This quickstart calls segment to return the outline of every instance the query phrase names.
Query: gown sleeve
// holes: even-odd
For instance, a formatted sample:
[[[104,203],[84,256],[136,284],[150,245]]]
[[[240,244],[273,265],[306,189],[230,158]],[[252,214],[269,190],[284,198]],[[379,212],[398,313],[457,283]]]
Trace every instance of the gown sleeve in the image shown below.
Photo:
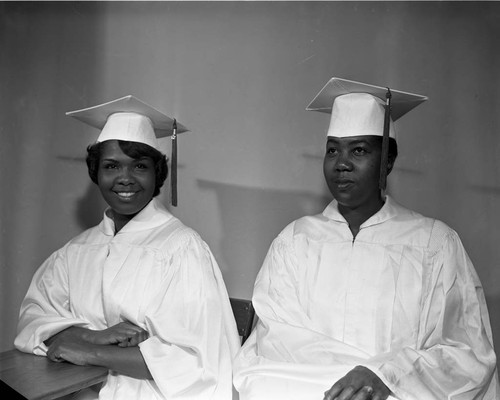
[[[47,347],[43,342],[60,331],[72,326],[88,327],[88,322],[82,319],[75,318],[70,309],[68,277],[65,259],[65,247],[53,253],[39,268],[34,275],[26,295],[21,305],[17,333],[14,344],[18,350],[39,355],[46,355]]]
[[[239,347],[239,339],[226,290],[217,264],[207,245],[195,234],[189,234],[185,241],[167,262],[170,264],[160,291],[148,308],[145,320],[150,338],[140,344],[141,352],[157,386],[165,398],[172,399],[181,398],[185,399],[212,398],[231,398],[232,385],[231,378],[232,359]]]
[[[438,400],[479,399],[497,399],[500,394],[496,366],[496,359],[486,303],[482,287],[476,272],[457,234],[440,222],[436,221],[430,241],[430,270],[425,273],[424,291],[421,305],[420,328],[416,348],[405,347],[371,360],[371,366],[385,377],[396,396],[402,399],[434,399]]]

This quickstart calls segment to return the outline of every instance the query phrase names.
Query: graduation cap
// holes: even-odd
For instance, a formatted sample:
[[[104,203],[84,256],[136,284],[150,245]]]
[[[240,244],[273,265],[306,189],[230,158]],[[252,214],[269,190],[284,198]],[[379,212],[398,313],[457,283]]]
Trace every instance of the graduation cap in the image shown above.
[[[188,129],[163,113],[133,96],[129,95],[106,103],[83,109],[67,112],[66,115],[77,119],[89,125],[101,130],[96,143],[112,140],[132,141],[146,144],[160,151],[158,138],[172,136],[171,181],[171,204],[177,206],[177,134],[188,131]]]
[[[382,148],[382,157],[379,187],[384,191],[386,187],[388,148],[389,137],[395,138],[394,122],[411,110],[429,98],[425,96],[354,81],[332,77],[305,109],[309,111],[317,111],[331,114],[328,136],[343,137],[362,136],[366,135],[383,137]]]

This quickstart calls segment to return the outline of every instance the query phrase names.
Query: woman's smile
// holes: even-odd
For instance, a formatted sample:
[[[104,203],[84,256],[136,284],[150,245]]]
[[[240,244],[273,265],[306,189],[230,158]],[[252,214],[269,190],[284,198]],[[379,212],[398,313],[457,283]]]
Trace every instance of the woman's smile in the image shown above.
[[[122,191],[115,191],[116,195],[121,199],[127,201],[131,201],[133,196],[138,192]]]

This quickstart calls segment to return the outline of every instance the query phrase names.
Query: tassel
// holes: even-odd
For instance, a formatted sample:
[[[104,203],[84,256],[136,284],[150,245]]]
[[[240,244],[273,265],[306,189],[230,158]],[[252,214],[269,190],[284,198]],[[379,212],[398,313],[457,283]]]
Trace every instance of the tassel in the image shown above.
[[[385,191],[387,183],[388,155],[389,143],[389,133],[391,114],[391,99],[392,95],[390,90],[391,89],[387,88],[384,122],[381,157],[380,175],[379,182],[379,188],[383,191]]]
[[[172,141],[171,158],[171,202],[172,206],[177,206],[177,124],[175,119],[174,119],[172,128],[173,132],[171,137]]]

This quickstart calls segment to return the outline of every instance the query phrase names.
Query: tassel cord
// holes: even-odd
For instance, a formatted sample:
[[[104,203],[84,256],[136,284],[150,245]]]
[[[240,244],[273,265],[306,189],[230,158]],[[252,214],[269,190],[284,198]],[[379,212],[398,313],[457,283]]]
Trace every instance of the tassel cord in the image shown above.
[[[391,113],[391,100],[392,96],[391,92],[389,88],[387,88],[384,121],[384,126],[382,143],[381,160],[380,170],[379,187],[382,191],[385,191],[387,183],[388,157],[389,141],[389,133]]]
[[[177,126],[176,121],[174,118],[173,127],[173,133],[171,139],[172,139],[171,160],[171,202],[172,206],[177,206]]]

